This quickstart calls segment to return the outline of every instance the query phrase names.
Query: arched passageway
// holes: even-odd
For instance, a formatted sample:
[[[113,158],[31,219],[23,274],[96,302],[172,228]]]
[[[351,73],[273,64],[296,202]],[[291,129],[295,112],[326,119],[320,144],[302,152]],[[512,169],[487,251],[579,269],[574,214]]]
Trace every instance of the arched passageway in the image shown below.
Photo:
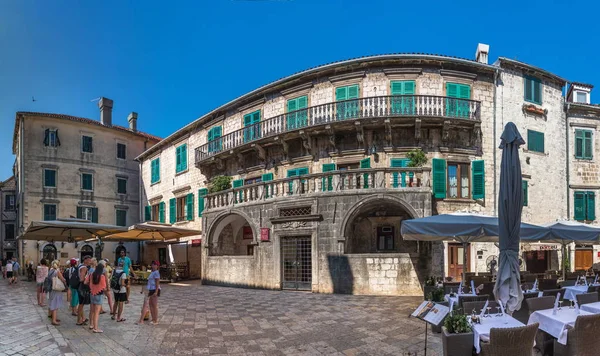
[[[215,222],[210,232],[209,240],[210,244],[209,253],[212,256],[250,256],[254,254],[254,230],[243,216],[234,213],[225,216]]]

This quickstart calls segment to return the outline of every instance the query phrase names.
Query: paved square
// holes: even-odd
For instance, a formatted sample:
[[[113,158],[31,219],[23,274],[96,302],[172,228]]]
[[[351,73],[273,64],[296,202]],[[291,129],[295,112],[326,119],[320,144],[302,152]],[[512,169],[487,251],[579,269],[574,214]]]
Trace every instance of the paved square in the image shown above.
[[[123,324],[112,321],[109,314],[101,315],[99,323],[105,334],[93,334],[86,328],[75,325],[75,317],[71,316],[66,306],[58,313],[63,325],[54,328],[46,317],[46,310],[35,305],[35,283],[21,281],[18,286],[8,286],[6,280],[0,280],[0,310],[2,322],[0,329],[0,355],[55,355],[72,353],[80,355],[276,355],[423,355],[424,337],[424,323],[407,317],[420,302],[421,298],[313,294],[303,292],[273,291],[204,286],[198,281],[164,285],[159,299],[160,325],[133,325],[139,316],[142,300],[139,286],[133,286],[130,303],[126,306]],[[429,332],[428,355],[441,356],[441,338]],[[109,310],[106,301],[103,309]]]

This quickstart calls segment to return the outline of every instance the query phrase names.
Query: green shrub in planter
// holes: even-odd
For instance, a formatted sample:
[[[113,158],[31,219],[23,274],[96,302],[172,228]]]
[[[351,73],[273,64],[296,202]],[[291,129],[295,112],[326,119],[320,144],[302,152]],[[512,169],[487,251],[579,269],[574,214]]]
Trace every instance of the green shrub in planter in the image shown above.
[[[468,321],[467,316],[455,310],[455,312],[447,316],[444,323],[445,328],[451,333],[455,334],[472,332],[471,326]]]
[[[442,330],[443,356],[458,356],[471,355],[473,351],[473,344],[474,340],[471,326],[468,322],[467,316],[458,313],[456,311],[452,314],[447,316],[444,322],[444,326]]]

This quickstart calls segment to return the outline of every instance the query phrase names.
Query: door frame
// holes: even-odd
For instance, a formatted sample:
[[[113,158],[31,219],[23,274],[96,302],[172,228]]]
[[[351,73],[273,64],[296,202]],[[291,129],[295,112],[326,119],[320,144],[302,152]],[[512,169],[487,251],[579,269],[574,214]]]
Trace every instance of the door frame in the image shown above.
[[[310,258],[310,265],[311,269],[310,284],[307,288],[300,288],[299,284],[303,282],[298,278],[299,274],[298,264],[294,265],[296,266],[295,273],[296,271],[295,281],[286,281],[290,283],[295,283],[295,288],[284,288],[283,284],[285,283],[284,276],[285,271],[282,265],[281,272],[282,273],[281,277],[282,289],[289,290],[304,291],[308,291],[312,290],[312,266],[313,262],[312,253],[312,239],[310,235],[303,235],[301,236],[282,236],[282,240],[294,241],[290,245],[295,245],[295,249],[296,255],[295,262],[297,263],[300,259],[301,255],[298,248],[300,245],[299,240],[301,239],[310,243],[311,254],[307,257]],[[284,259],[284,253],[283,248],[284,246],[282,242],[281,247],[281,262],[283,265]]]
[[[275,288],[279,289],[283,289],[283,273],[282,269],[283,259],[281,247],[281,239],[284,237],[290,237],[311,236],[311,246],[312,284],[312,292],[319,292],[319,274],[318,257],[319,247],[317,243],[317,232],[315,227],[288,229],[281,228],[281,225],[273,225],[273,251],[274,255],[272,267],[272,270],[274,274]]]
[[[445,264],[445,276],[450,276],[450,262],[451,260],[449,255],[451,246],[462,247],[463,243],[447,242],[445,248],[444,258]],[[470,242],[466,247],[467,258],[466,271],[463,265],[463,272],[470,272],[472,269],[471,251],[472,245]]]
[[[589,268],[593,268],[594,262],[594,251],[593,246],[587,246],[583,247],[583,246],[578,247],[576,246],[574,250],[573,269],[575,271],[577,271],[577,259],[578,251],[580,255],[585,252],[589,252],[591,256],[591,267]]]

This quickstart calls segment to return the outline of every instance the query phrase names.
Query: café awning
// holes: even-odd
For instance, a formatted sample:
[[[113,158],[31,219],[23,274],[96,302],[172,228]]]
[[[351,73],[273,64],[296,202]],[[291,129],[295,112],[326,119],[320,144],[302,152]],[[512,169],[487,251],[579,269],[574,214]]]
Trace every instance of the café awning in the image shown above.
[[[23,240],[51,241],[58,242],[73,242],[86,240],[92,238],[103,237],[108,235],[126,231],[126,227],[111,225],[92,223],[86,220],[76,219],[59,219],[47,221],[32,221],[23,234],[17,238]]]
[[[184,237],[201,235],[201,231],[197,230],[180,228],[167,224],[152,222],[146,222],[130,226],[127,230],[110,235],[103,238],[104,241],[161,241],[159,242],[174,240],[178,240]]]

